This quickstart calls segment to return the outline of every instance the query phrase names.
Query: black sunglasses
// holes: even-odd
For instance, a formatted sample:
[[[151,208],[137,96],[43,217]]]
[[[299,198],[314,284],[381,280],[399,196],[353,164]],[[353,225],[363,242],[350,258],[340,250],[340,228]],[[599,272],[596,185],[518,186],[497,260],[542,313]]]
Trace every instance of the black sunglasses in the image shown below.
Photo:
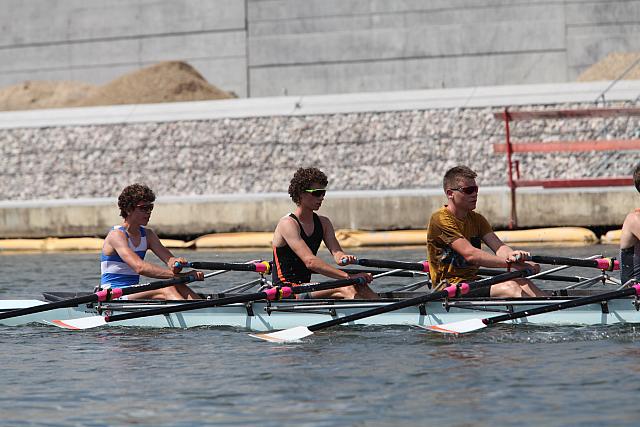
[[[452,191],[459,191],[464,193],[468,195],[471,195],[478,192],[478,186],[466,186],[468,187],[451,188]]]
[[[154,208],[154,204],[152,203],[150,204],[136,205],[135,208],[140,210],[144,212],[150,213],[152,212]]]
[[[321,197],[325,196],[326,192],[326,189],[306,189],[304,191],[316,197]]]

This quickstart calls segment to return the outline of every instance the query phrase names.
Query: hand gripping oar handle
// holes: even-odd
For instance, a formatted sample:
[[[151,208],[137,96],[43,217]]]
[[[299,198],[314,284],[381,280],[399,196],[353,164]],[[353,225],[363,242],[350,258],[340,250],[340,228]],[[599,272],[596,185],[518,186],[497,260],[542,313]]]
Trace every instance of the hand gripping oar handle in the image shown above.
[[[107,301],[119,298],[124,295],[129,295],[135,293],[158,289],[174,285],[188,283],[195,280],[194,276],[188,275],[168,280],[152,282],[145,284],[134,285],[122,288],[111,288],[99,291],[89,295],[59,301],[11,311],[0,314],[0,320],[26,315],[43,312],[59,308],[72,307],[82,304]]]
[[[586,259],[569,258],[565,257],[549,256],[531,256],[526,259],[538,263],[556,265],[567,265],[581,267],[587,267],[596,268],[607,271],[619,270],[620,268],[619,261],[612,258]]]
[[[408,270],[425,272],[429,272],[429,266],[428,261],[416,262],[409,262],[386,260],[364,259],[357,259],[355,263],[362,266],[380,268],[386,268]]]
[[[323,329],[361,319],[401,309],[444,298],[450,298],[462,296],[469,292],[509,280],[529,275],[534,273],[532,269],[525,269],[508,272],[500,275],[475,281],[468,283],[460,283],[455,285],[447,286],[444,290],[401,301],[361,312],[334,319],[306,327],[313,332]]]
[[[107,322],[112,322],[150,316],[167,314],[232,304],[249,302],[257,300],[279,300],[297,294],[337,288],[349,285],[362,285],[366,283],[364,278],[359,277],[354,279],[343,279],[313,284],[290,287],[286,286],[282,287],[274,287],[255,293],[195,302],[160,308],[109,316],[105,316],[104,320]]]
[[[261,262],[239,263],[209,262],[191,262],[184,264],[176,264],[181,267],[190,267],[195,269],[208,270],[219,270],[242,271],[248,271],[269,274],[271,270],[271,263],[267,261],[263,261]]]
[[[512,320],[544,313],[591,304],[616,298],[620,298],[631,295],[640,296],[640,284],[636,284],[628,288],[590,296],[562,302],[561,303],[551,304],[531,309],[488,318],[481,320],[485,325],[489,325],[509,320]]]

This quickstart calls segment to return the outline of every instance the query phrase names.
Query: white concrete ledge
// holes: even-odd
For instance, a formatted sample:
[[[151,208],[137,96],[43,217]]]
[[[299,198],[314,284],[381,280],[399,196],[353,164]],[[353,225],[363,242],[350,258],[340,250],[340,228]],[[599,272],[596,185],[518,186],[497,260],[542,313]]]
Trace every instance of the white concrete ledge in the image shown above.
[[[593,102],[612,82],[599,82],[500,86],[490,86],[463,88],[326,95],[255,98],[171,103],[18,111],[0,113],[0,129],[49,127],[81,125],[99,125],[123,123],[164,122],[216,119],[329,114],[346,113],[486,107],[588,102]],[[640,93],[640,81],[619,81],[606,95],[606,101],[633,101]]]
[[[150,225],[164,236],[195,236],[215,232],[256,231],[273,231],[278,219],[292,210],[294,206],[285,192],[267,194],[195,196],[158,198]],[[635,188],[605,187],[596,189],[555,189],[527,188],[517,192],[519,226],[524,227],[583,226],[613,226],[622,224],[626,214],[639,203]],[[401,190],[349,192],[332,192],[319,211],[331,217],[336,228],[370,230],[425,229],[431,214],[446,202],[443,192],[437,189],[427,190]],[[5,203],[0,206],[0,238],[22,238],[104,236],[110,227],[120,222],[115,199],[98,199],[92,204],[88,198],[79,203],[65,203],[51,200]],[[482,187],[477,210],[488,218],[495,228],[505,228],[509,223],[511,207],[509,189],[505,187]]]

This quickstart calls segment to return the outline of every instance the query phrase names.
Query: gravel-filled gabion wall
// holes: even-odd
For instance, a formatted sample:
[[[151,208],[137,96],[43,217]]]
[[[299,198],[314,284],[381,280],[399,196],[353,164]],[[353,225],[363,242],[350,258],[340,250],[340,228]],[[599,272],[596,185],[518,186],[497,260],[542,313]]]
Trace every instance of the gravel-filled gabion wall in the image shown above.
[[[336,190],[416,189],[440,187],[442,174],[455,164],[467,164],[478,172],[480,185],[504,185],[506,181],[506,162],[504,154],[494,154],[492,144],[504,142],[504,123],[493,118],[494,108],[415,111],[267,117],[117,125],[79,126],[0,130],[0,200],[48,199],[116,196],[124,186],[134,182],[146,182],[161,196],[267,192],[286,192],[290,178],[296,168],[313,165],[324,170],[330,178],[330,188]],[[640,160],[640,151],[622,151],[517,155],[523,177],[534,179],[620,176],[627,175]],[[512,139],[536,141],[640,138],[640,121],[638,117],[620,117],[615,119],[550,120],[513,123]],[[593,105],[556,105],[548,108],[593,107]]]

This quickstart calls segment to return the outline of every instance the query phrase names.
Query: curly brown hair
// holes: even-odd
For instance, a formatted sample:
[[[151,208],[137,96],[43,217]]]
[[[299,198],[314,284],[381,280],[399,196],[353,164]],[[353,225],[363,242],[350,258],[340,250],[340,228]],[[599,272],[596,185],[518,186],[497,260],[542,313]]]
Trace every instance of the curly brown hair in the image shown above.
[[[118,206],[120,209],[120,216],[125,218],[134,210],[136,205],[140,202],[146,202],[150,203],[154,202],[156,197],[153,191],[146,185],[137,183],[128,186],[123,189],[118,198]]]
[[[466,166],[462,165],[458,165],[448,170],[445,174],[443,180],[443,188],[445,191],[449,189],[454,188],[458,185],[457,183],[459,179],[464,178],[470,179],[474,179],[478,176],[473,170]]]
[[[299,168],[295,173],[289,184],[288,192],[294,203],[299,204],[300,202],[300,197],[304,190],[311,189],[310,187],[312,183],[317,183],[326,188],[328,181],[327,177],[323,172],[316,168],[311,167],[309,168]]]

